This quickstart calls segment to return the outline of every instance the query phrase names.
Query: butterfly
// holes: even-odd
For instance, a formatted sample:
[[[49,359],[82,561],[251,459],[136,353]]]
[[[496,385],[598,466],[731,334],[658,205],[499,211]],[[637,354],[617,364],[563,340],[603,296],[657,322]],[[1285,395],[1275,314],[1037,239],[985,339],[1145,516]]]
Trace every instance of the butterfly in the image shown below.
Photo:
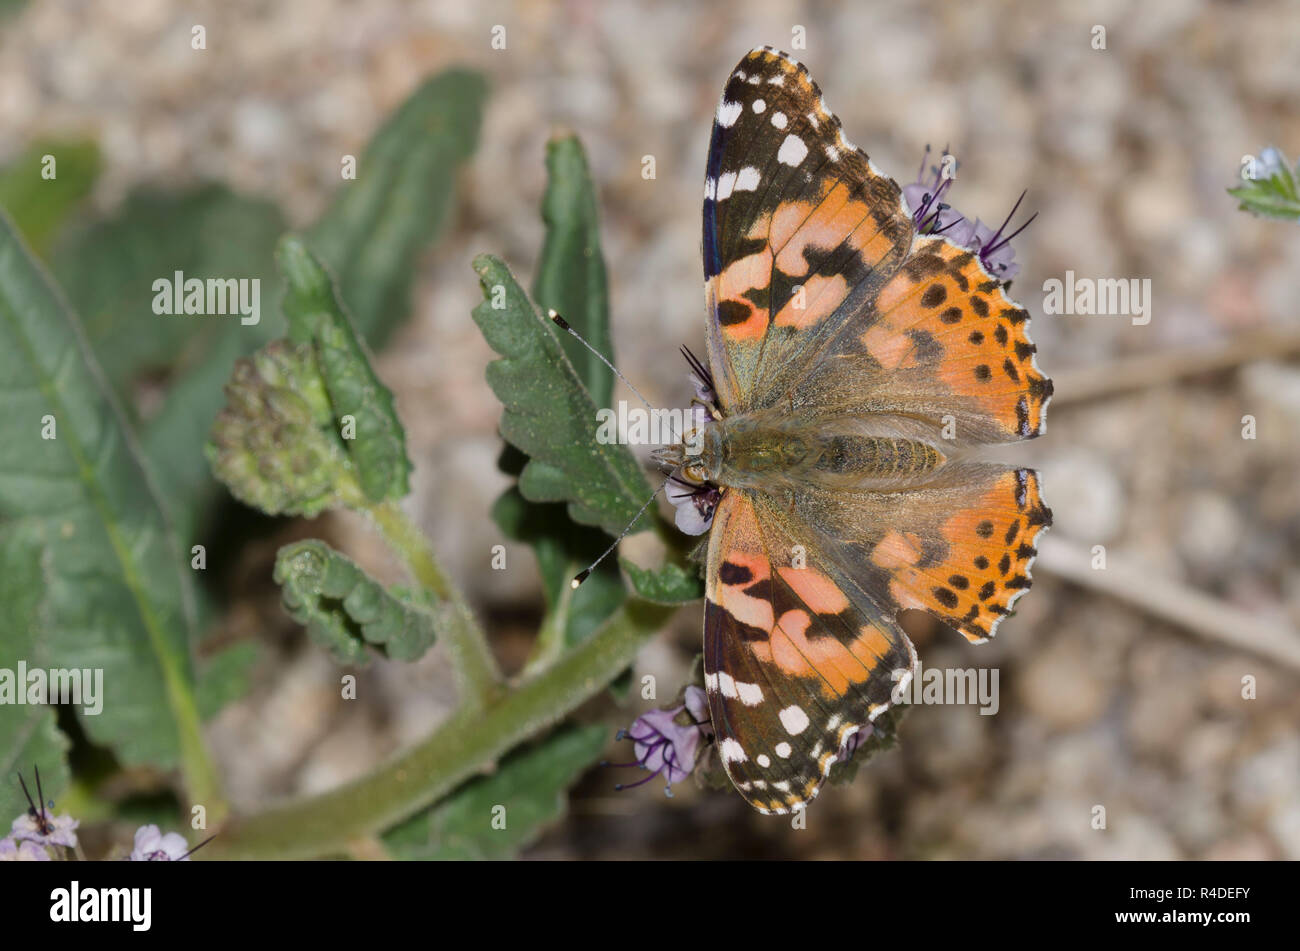
[[[924,609],[975,642],[987,640],[1029,585],[1037,535],[1051,522],[1034,470],[969,460],[974,448],[1042,434],[1053,384],[1037,368],[1025,313],[973,252],[939,235],[919,233],[896,184],[847,140],[804,66],[768,46],[748,53],[729,76],[713,122],[702,216],[709,366],[695,365],[710,420],[675,455],[680,478],[712,517],[705,567],[704,672],[710,717],[725,772],[745,799],[763,813],[789,813],[814,799],[834,763],[855,748],[854,737],[889,707],[894,689],[907,686],[916,651],[896,619],[901,608]]]

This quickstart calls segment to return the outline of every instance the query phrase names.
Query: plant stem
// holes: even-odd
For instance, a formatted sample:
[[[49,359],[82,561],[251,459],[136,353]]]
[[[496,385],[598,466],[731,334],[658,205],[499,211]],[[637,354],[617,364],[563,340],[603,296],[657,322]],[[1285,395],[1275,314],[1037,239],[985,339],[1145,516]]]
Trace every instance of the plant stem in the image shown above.
[[[235,817],[197,858],[246,859],[293,859],[345,854],[357,838],[375,835],[428,806],[473,775],[489,771],[498,758],[526,738],[555,723],[599,691],[633,660],[639,647],[662,627],[675,608],[633,600],[624,604],[592,637],[568,651],[549,669],[515,689],[498,695],[480,710],[462,707],[425,741],[365,777],[324,794],[286,804],[251,817]]]
[[[449,621],[443,633],[456,672],[472,708],[479,708],[490,700],[500,688],[499,674],[486,642],[459,590],[451,583],[438,563],[426,537],[410,519],[398,502],[388,501],[363,508],[373,519],[388,542],[401,556],[414,579],[434,594],[447,608]]]

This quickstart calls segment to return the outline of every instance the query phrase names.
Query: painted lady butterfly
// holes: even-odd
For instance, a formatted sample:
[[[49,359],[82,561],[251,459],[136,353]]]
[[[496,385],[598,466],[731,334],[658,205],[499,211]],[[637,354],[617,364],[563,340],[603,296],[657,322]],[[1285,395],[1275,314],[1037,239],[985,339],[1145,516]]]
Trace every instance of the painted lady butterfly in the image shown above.
[[[710,712],[722,761],[737,790],[762,813],[786,813],[810,801],[853,736],[888,707],[896,681],[909,678],[916,652],[895,618],[900,608],[925,609],[976,643],[989,637],[1029,584],[1037,534],[1050,523],[1035,471],[965,460],[969,448],[1040,436],[1052,386],[1035,365],[1025,310],[1010,300],[974,253],[940,236],[918,234],[896,184],[850,144],[803,66],[774,49],[749,52],[729,78],[712,127],[703,210],[711,420],[697,445],[674,447],[681,474],[715,505],[707,556],[704,667]]]

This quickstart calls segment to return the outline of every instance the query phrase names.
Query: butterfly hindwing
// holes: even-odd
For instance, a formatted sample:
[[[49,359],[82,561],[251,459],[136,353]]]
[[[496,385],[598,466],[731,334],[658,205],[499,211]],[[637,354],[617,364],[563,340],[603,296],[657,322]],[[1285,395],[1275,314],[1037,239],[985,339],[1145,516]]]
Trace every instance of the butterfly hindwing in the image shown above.
[[[715,117],[706,172],[703,245],[709,315],[709,354],[721,406],[728,413],[770,404],[783,395],[767,384],[779,369],[783,379],[796,379],[798,368],[883,286],[902,261],[912,241],[912,224],[895,181],[875,170],[864,153],[849,144],[804,66],[766,47],[747,54],[729,77]]]
[[[795,491],[792,520],[801,519],[814,545],[861,583],[891,616],[901,608],[923,609],[977,643],[991,636],[1017,600],[1030,586],[1037,537],[1051,522],[1051,513],[1040,497],[1038,474],[1032,470],[989,464],[962,464],[941,469],[929,481],[895,493],[830,491],[808,484]]]
[[[708,554],[704,664],[707,691],[720,757],[734,785],[760,812],[785,813],[813,798],[850,736],[889,707],[895,684],[905,683],[914,662],[914,650],[902,630],[812,545],[812,538],[792,535],[780,512],[765,496],[729,489],[715,512]]]

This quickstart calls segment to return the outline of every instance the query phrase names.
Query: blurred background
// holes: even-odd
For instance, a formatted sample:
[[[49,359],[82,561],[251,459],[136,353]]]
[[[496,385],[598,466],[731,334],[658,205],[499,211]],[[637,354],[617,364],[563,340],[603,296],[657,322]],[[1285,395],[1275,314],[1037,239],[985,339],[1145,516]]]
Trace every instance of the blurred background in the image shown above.
[[[728,71],[755,44],[797,49],[853,141],[902,184],[914,178],[925,146],[949,146],[962,163],[950,200],[964,214],[997,224],[1026,189],[1021,216],[1040,215],[1015,244],[1020,271],[1010,293],[1029,309],[1041,367],[1057,380],[1046,436],[999,455],[1040,467],[1055,523],[1029,595],[992,643],[978,646],[921,617],[906,619],[925,666],[998,667],[1002,697],[996,717],[969,706],[920,706],[905,717],[899,748],[873,759],[852,784],[823,791],[803,830],[754,813],[737,797],[679,785],[668,800],[657,783],[615,794],[626,774],[594,768],[575,789],[570,814],[527,852],[543,858],[1300,858],[1300,317],[1300,225],[1251,218],[1227,195],[1245,156],[1271,145],[1300,154],[1300,9],[1288,2],[1106,2],[1054,7],[1026,0],[991,3],[742,2],[710,4],[259,0],[74,2],[0,0],[0,165],[40,139],[80,137],[98,144],[100,169],[87,203],[91,215],[111,215],[135,188],[184,189],[212,181],[277,206],[291,228],[312,222],[338,188],[339,155],[359,153],[380,122],[428,75],[455,64],[481,70],[491,83],[478,150],[464,169],[449,232],[421,259],[414,304],[379,355],[378,372],[395,391],[415,467],[413,505],[447,567],[471,597],[507,669],[522,664],[540,613],[540,586],[528,550],[501,537],[486,512],[508,481],[496,470],[498,404],[482,377],[491,353],[468,314],[481,297],[469,260],[491,250],[528,280],[541,247],[545,141],[562,128],[582,137],[599,190],[617,364],[656,405],[683,405],[691,395],[677,345],[703,350],[699,204],[711,117]],[[214,564],[223,608],[214,642],[256,641],[263,649],[252,692],[213,721],[209,733],[231,800],[241,808],[334,786],[429,732],[455,700],[439,650],[413,665],[371,664],[358,704],[338,700],[336,665],[284,615],[270,573],[278,546],[314,534],[372,564],[386,556],[356,519],[331,515],[313,524],[277,521]],[[1081,276],[1151,280],[1151,319],[1043,315],[1043,281]],[[701,606],[689,605],[637,661],[668,692],[683,682],[700,644]],[[134,408],[146,419],[166,397],[164,366],[137,380]],[[633,696],[622,709],[606,698],[583,712],[616,728],[649,706]],[[486,570],[491,545],[509,547],[509,571]],[[207,51],[190,49],[192,25],[206,26]],[[1089,567],[1095,545],[1106,546],[1107,569]],[[1106,806],[1107,829],[1091,828],[1093,806]],[[1242,439],[1244,415],[1255,418],[1256,439]],[[656,178],[642,178],[643,157],[655,157]],[[1255,699],[1243,699],[1243,676],[1255,678]],[[496,25],[505,26],[505,49],[491,47]]]

